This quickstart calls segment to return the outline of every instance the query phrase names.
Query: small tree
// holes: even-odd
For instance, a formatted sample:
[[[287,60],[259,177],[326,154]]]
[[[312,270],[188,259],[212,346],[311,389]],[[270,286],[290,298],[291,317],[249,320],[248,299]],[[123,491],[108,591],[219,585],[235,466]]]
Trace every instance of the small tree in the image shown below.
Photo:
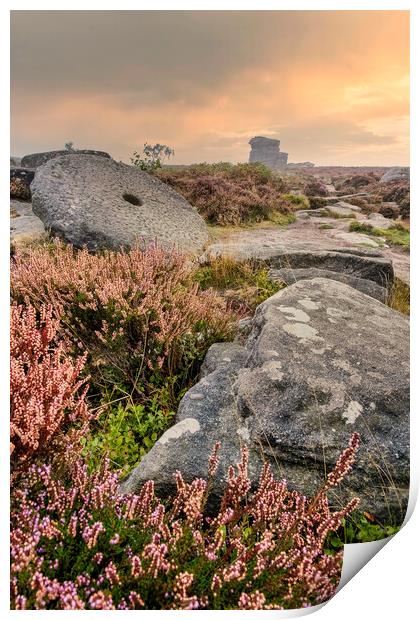
[[[65,150],[69,151],[73,151],[75,150],[74,146],[74,142],[72,141],[67,141],[64,146]]]
[[[166,145],[158,143],[154,145],[151,145],[146,142],[143,148],[142,155],[135,151],[131,159],[132,164],[147,172],[151,172],[162,167],[162,160],[167,159],[174,155],[174,149]]]

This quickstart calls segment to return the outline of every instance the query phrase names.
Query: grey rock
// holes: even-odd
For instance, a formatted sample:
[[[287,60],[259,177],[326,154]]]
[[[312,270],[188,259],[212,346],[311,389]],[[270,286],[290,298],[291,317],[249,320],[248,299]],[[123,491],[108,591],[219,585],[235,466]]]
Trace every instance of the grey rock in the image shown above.
[[[388,293],[387,289],[370,280],[365,279],[354,276],[323,269],[312,268],[294,269],[283,268],[276,270],[272,269],[269,273],[269,278],[274,281],[281,281],[288,285],[294,284],[296,282],[305,279],[324,278],[342,282],[383,303],[386,301]]]
[[[385,173],[380,179],[379,183],[385,183],[395,181],[410,180],[410,167],[395,167]]]
[[[108,153],[101,151],[86,149],[79,150],[60,150],[36,153],[25,155],[21,160],[20,167],[26,167],[35,169],[43,165],[47,162],[54,158],[64,156],[85,154],[90,155],[95,155],[99,157],[110,158]]]
[[[343,217],[356,217],[356,212],[352,209],[338,205],[339,204],[335,204],[331,205],[326,205],[325,210],[333,214]]]
[[[245,363],[248,356],[248,353],[244,347],[234,343],[216,343],[211,346],[208,351],[200,371],[200,376],[202,379],[216,370],[221,368],[227,371],[231,372],[232,369],[242,367]]]
[[[356,205],[340,200],[332,205],[325,207],[329,210],[332,210],[332,208],[340,208],[343,210],[347,210],[351,212],[360,212],[361,208]]]
[[[398,223],[394,220],[385,217],[379,213],[375,212],[368,215],[367,219],[363,219],[359,220],[361,224],[369,225],[375,228],[390,229]]]
[[[15,244],[24,243],[36,240],[43,239],[46,235],[42,221],[34,214],[30,203],[12,199],[10,202],[10,240]]]
[[[209,363],[208,373],[182,398],[174,426],[166,432],[121,485],[122,492],[137,491],[145,480],[153,478],[159,491],[165,494],[173,490],[173,472],[178,468],[189,482],[196,476],[206,477],[208,457],[216,440],[222,442],[221,459],[213,491],[215,503],[222,492],[228,465],[238,461],[241,444],[248,445],[250,452],[250,476],[255,487],[264,458],[271,463],[276,476],[287,479],[289,486],[309,496],[318,490],[354,431],[360,433],[362,442],[354,468],[342,484],[329,495],[335,509],[356,494],[361,500],[361,508],[386,522],[403,522],[407,504],[409,485],[409,325],[406,317],[343,283],[320,278],[299,281],[274,295],[258,307],[246,346],[248,354],[241,369],[234,363],[229,370],[221,364]]]
[[[387,288],[391,285],[394,279],[394,273],[391,261],[381,257],[356,254],[353,252],[317,251],[296,251],[280,253],[271,259],[270,263],[273,268],[284,268],[293,269],[316,268],[345,274],[369,280]]]
[[[183,251],[194,252],[201,250],[208,239],[207,227],[198,212],[177,192],[156,178],[136,168],[102,157],[78,154],[71,157],[66,156],[54,158],[36,170],[35,178],[31,185],[33,210],[53,232],[79,248],[85,245],[93,252],[103,249],[117,250],[132,246],[138,241],[145,244],[156,242],[166,248],[176,247]]]
[[[259,136],[257,136],[252,138],[249,142],[251,146],[251,151],[249,157],[249,163],[262,163],[271,169],[274,170],[284,169],[287,164],[288,154],[284,152],[280,152],[280,140]]]

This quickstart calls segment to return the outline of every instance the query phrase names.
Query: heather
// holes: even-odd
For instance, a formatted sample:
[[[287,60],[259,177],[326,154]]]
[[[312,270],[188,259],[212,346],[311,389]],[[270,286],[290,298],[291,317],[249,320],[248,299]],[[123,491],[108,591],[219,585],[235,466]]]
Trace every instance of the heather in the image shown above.
[[[209,459],[208,477],[187,483],[179,472],[175,472],[176,494],[164,503],[155,494],[153,482],[147,482],[138,495],[119,495],[118,490],[118,474],[110,471],[108,461],[91,475],[82,460],[69,461],[66,475],[58,479],[51,465],[33,465],[21,486],[12,496],[11,541],[12,548],[11,583],[11,608],[20,609],[283,609],[315,605],[329,599],[334,593],[341,576],[342,552],[325,553],[326,538],[341,527],[343,519],[357,507],[358,500],[354,499],[336,513],[330,510],[326,493],[341,483],[352,467],[360,438],[355,433],[318,493],[311,499],[288,489],[286,481],[276,481],[267,463],[263,468],[257,488],[252,492],[248,472],[248,451],[243,448],[241,462],[229,467],[225,489],[216,516],[206,515],[206,504],[218,463],[218,443]]]
[[[194,379],[204,354],[212,343],[232,337],[234,329],[234,315],[224,301],[213,291],[201,291],[197,283],[192,282],[192,265],[185,256],[173,251],[168,252],[156,246],[150,247],[144,251],[139,247],[126,252],[105,252],[99,255],[89,254],[87,250],[78,251],[57,241],[51,244],[23,250],[18,248],[13,258],[11,273],[11,296],[19,303],[31,303],[39,310],[42,304],[51,305],[54,317],[61,320],[63,332],[72,343],[74,351],[88,351],[87,367],[94,383],[102,395],[117,386],[140,402],[161,391],[176,400],[178,393]]]
[[[277,174],[272,172],[262,164],[239,164],[235,165],[222,162],[218,164],[199,164],[183,168],[169,168],[158,169],[155,173],[161,180],[170,185],[185,197],[209,223],[221,225],[237,225],[271,219],[277,214],[287,215],[306,204],[304,197],[297,197],[289,194],[286,181]]]
[[[86,431],[91,416],[86,399],[87,386],[86,380],[80,377],[85,364],[86,354],[72,359],[59,335],[59,320],[52,317],[52,306],[41,305],[38,319],[34,307],[30,305],[26,307],[13,304],[11,308],[10,337],[11,359],[10,363],[11,381],[10,447],[12,468],[15,473],[36,458],[49,458],[52,454],[56,455],[78,441]]]

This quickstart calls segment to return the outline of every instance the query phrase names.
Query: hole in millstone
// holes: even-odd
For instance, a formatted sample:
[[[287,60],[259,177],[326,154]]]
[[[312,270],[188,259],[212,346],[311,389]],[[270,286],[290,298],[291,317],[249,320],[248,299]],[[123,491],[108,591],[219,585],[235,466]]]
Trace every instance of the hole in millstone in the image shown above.
[[[133,205],[137,206],[141,206],[143,203],[141,199],[134,195],[129,193],[124,193],[123,195],[123,199]]]

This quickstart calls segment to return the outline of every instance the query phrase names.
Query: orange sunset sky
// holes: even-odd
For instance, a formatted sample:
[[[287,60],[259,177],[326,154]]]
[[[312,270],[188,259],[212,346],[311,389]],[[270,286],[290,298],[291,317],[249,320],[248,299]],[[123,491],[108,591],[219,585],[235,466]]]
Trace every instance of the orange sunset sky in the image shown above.
[[[140,150],[145,141],[166,143],[175,149],[174,163],[226,161],[247,161],[249,150],[248,140],[256,134],[279,138],[291,162],[310,160],[319,165],[409,165],[409,13],[405,11],[211,11],[87,11],[13,11],[11,19],[11,154],[19,156],[32,152],[60,148],[71,139],[76,147],[106,150],[116,159],[128,162],[133,150]]]

